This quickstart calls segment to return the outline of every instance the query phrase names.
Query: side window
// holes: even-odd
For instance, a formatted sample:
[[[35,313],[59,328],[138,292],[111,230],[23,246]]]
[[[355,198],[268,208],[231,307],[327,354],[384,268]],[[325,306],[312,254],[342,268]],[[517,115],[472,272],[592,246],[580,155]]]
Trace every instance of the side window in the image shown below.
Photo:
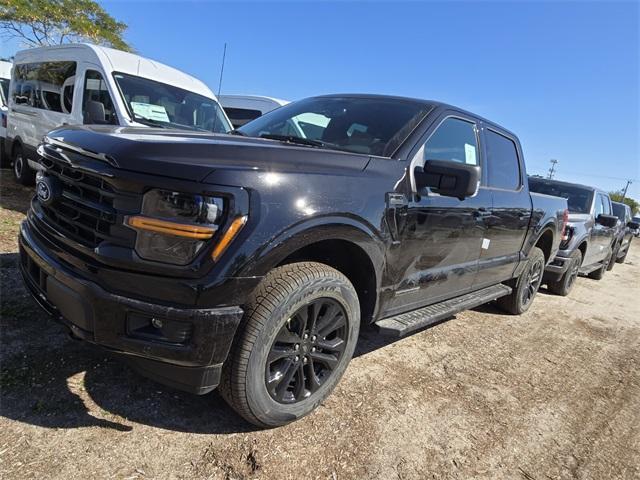
[[[227,107],[223,107],[225,112],[230,120],[234,128],[238,128],[242,126],[250,121],[255,119],[261,116],[262,112],[260,110],[241,108]]]
[[[16,85],[12,85],[12,97],[15,104],[26,105],[36,108],[58,112],[71,113],[73,106],[73,95],[76,67],[76,62],[59,61],[43,62],[15,65],[13,78]]]
[[[520,186],[520,169],[516,146],[514,142],[508,138],[487,128],[485,136],[486,140],[487,158],[488,186],[492,187],[511,190],[517,190]]]
[[[611,215],[611,206],[610,201],[608,197],[604,195],[600,195],[602,203],[603,213],[606,215]]]
[[[423,165],[426,160],[438,160],[449,161],[474,165],[479,164],[475,125],[470,122],[456,118],[446,118],[438,127],[421,147],[413,158],[418,160],[418,164]]]
[[[99,72],[92,70],[86,70],[83,94],[83,124],[111,124],[118,125],[118,120],[110,94],[107,85],[102,76]]]
[[[595,206],[595,210],[594,214],[597,219],[598,215],[603,214],[605,213],[604,200],[604,196],[601,194],[597,194],[596,202]]]

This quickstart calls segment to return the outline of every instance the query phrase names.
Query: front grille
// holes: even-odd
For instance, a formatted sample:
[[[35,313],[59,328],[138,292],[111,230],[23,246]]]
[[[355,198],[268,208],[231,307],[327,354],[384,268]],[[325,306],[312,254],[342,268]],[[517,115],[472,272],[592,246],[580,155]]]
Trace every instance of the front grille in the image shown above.
[[[119,195],[128,197],[132,196],[123,192],[119,192],[103,178],[96,174],[89,173],[64,162],[48,157],[40,157],[40,163],[45,169],[45,175],[56,178],[61,191],[58,198],[51,203],[45,204],[36,199],[42,218],[49,227],[66,237],[90,249],[94,249],[101,243],[106,240],[116,244],[125,245],[130,245],[130,235],[124,235],[122,229],[115,228],[118,218],[118,211],[114,206]]]

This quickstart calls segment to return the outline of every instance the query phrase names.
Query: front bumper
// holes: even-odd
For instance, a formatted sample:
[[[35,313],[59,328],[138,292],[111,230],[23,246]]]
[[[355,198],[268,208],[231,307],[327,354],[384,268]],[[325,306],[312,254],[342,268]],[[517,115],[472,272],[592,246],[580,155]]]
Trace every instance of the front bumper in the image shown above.
[[[69,328],[73,336],[104,347],[125,358],[135,370],[157,381],[179,389],[199,394],[207,393],[219,384],[222,365],[225,360],[243,312],[237,305],[217,308],[176,308],[126,297],[108,292],[96,284],[83,278],[47,253],[47,249],[36,240],[25,221],[20,228],[20,268],[25,284],[38,304],[48,313]]]

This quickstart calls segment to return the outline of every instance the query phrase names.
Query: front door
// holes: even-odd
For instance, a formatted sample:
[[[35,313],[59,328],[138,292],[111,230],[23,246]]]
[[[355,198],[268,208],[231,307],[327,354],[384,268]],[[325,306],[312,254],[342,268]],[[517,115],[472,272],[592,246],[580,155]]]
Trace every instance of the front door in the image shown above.
[[[431,191],[427,190],[413,194],[408,203],[399,236],[400,246],[394,249],[389,264],[397,279],[394,297],[390,302],[390,313],[413,309],[464,293],[472,288],[485,227],[485,213],[491,206],[490,192],[481,189],[476,196],[459,200],[455,198],[441,196]],[[461,114],[451,112],[443,115],[434,128],[427,132],[414,151],[410,168],[423,165],[426,160],[442,160],[480,165],[480,152],[475,121]]]

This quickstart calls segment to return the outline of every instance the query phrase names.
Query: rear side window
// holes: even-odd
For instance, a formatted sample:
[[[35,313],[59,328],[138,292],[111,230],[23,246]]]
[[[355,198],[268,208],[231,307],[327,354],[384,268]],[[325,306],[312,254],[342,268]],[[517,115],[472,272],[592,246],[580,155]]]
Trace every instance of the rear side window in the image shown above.
[[[43,62],[24,64],[18,64],[14,66],[13,80],[11,84],[11,95],[15,104],[29,106],[45,110],[71,114],[73,107],[73,98],[76,68],[76,62],[56,61],[54,62]]]
[[[485,137],[486,139],[487,159],[488,185],[491,187],[512,190],[517,190],[520,186],[520,169],[516,145],[512,140],[487,128]]]
[[[84,124],[112,124],[117,125],[118,121],[110,94],[106,83],[101,73],[92,70],[88,70],[85,75],[85,79],[83,95],[83,120]]]
[[[611,215],[611,206],[608,197],[602,194],[598,194],[597,197],[598,199],[596,209],[596,216],[601,213],[607,215]]]
[[[414,158],[421,166],[428,160],[433,160],[450,161],[460,163],[465,163],[471,165],[478,165],[478,158],[475,124],[458,118],[447,118],[441,123],[419,150]]]

